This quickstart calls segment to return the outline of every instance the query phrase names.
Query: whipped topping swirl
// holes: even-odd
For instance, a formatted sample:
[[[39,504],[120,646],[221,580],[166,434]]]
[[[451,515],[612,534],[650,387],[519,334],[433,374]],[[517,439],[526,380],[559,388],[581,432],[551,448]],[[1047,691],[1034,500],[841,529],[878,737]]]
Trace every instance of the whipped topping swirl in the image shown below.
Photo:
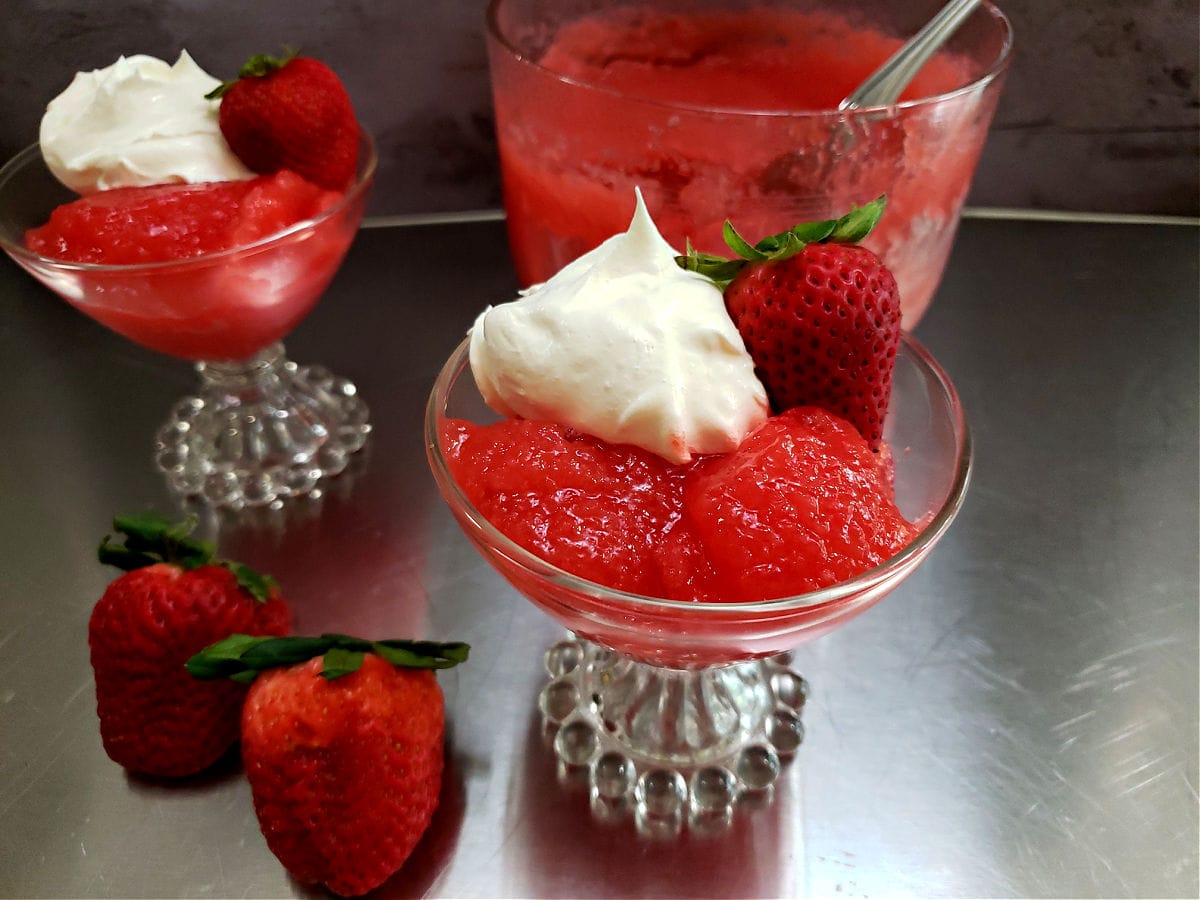
[[[81,195],[113,188],[179,182],[192,183],[244,179],[254,176],[232,152],[218,128],[218,103],[204,98],[220,81],[202,70],[184,50],[174,65],[147,55],[123,56],[107,68],[77,73],[69,86],[49,103],[41,121],[39,140],[44,160],[57,179]]]
[[[688,462],[694,454],[730,452],[767,417],[768,401],[740,335],[726,311],[721,291],[708,279],[677,266],[676,253],[656,229],[638,192],[636,210],[629,228],[563,268],[547,282],[527,289],[518,300],[484,310],[471,330],[470,361],[476,383],[489,406],[502,415],[559,422],[611,443],[634,444],[676,463]]]

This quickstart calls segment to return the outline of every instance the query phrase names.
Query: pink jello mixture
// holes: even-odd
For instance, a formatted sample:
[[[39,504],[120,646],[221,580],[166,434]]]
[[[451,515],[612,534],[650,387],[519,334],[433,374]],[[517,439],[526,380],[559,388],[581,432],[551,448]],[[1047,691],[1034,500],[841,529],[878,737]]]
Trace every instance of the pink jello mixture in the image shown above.
[[[713,109],[777,111],[835,110],[840,100],[899,46],[899,40],[826,13],[780,9],[676,14],[623,6],[563,27],[536,67],[504,59],[504,51],[493,45],[498,130],[509,231],[521,283],[537,283],[623,227],[633,210],[633,186],[640,186],[661,233],[678,249],[689,239],[700,251],[723,253],[721,227],[730,214],[741,233],[758,236],[779,232],[798,221],[825,218],[888,193],[890,212],[866,244],[888,260],[904,294],[906,328],[916,323],[937,284],[953,237],[953,220],[967,190],[990,116],[961,106],[861,129],[836,123],[837,116],[743,116],[738,119],[698,110],[688,112],[628,99],[672,102]],[[927,63],[901,99],[929,97],[959,88],[971,80],[974,63],[941,53]],[[604,90],[578,88],[576,80]],[[834,151],[844,159],[831,166]]]
[[[323,189],[284,169],[272,175],[237,181],[124,188],[98,192],[57,207],[46,224],[27,232],[25,242],[30,250],[64,262],[118,266],[176,263],[132,270],[110,269],[78,270],[81,291],[71,300],[104,325],[147,347],[178,357],[209,361],[245,359],[290,332],[324,291],[354,233],[331,215],[303,240],[240,251],[298,223],[320,216],[342,200],[343,193]],[[197,258],[222,251],[234,251],[209,262]]]

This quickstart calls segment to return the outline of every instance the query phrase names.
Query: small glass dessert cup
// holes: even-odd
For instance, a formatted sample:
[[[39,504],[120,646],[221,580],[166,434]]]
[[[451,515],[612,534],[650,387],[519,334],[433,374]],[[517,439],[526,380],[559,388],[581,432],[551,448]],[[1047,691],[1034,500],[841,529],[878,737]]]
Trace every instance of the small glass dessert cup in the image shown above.
[[[926,558],[954,519],[964,499],[971,468],[971,441],[958,396],[945,371],[914,338],[903,336],[884,439],[894,451],[896,504],[920,530],[913,542],[884,563],[848,581],[803,595],[752,603],[679,602],[626,593],[578,578],[540,559],[500,533],[471,504],[451,473],[441,440],[443,422],[451,417],[484,423],[497,419],[479,395],[468,362],[468,341],[464,341],[445,364],[432,389],[424,421],[427,453],[438,487],[462,529],[486,560],[525,597],[565,626],[573,636],[548,648],[544,661],[550,679],[538,700],[542,716],[555,733],[554,748],[562,764],[588,770],[593,804],[630,808],[642,822],[728,818],[739,797],[769,790],[804,737],[800,714],[808,690],[802,678],[789,667],[790,651],[802,642],[825,634],[887,596]]]
[[[18,265],[81,312],[140,345],[194,363],[200,378],[199,392],[178,402],[157,435],[155,460],[173,492],[215,506],[239,507],[265,505],[312,491],[321,478],[342,472],[350,455],[363,446],[370,431],[368,410],[352,383],[318,366],[299,366],[286,359],[281,341],[311,310],[339,268],[358,230],[378,163],[374,143],[364,131],[355,181],[338,202],[318,215],[246,245],[176,261],[119,265],[73,263],[46,257],[24,247],[25,231],[45,223],[56,206],[77,198],[50,173],[36,144],[15,155],[0,171],[0,246]]]
[[[508,234],[519,283],[538,283],[625,226],[632,210],[634,187],[639,187],[665,239],[677,248],[689,240],[700,251],[728,256],[721,228],[732,210],[737,230],[756,239],[802,222],[831,218],[886,193],[890,211],[864,243],[887,261],[900,286],[905,329],[915,328],[940,283],[974,171],[997,104],[1011,56],[1012,34],[1005,16],[989,1],[974,12],[895,105],[840,111],[837,104],[929,18],[933,4],[906,4],[883,0],[759,0],[751,6],[737,0],[631,0],[618,4],[558,0],[491,0],[487,14],[487,40]],[[751,86],[718,67],[724,51],[756,75]]]

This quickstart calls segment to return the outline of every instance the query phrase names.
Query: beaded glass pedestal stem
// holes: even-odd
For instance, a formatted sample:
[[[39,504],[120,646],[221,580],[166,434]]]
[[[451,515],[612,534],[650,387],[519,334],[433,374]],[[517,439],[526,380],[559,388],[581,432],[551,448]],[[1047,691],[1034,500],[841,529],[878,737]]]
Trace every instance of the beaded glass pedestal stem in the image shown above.
[[[565,766],[588,769],[592,804],[601,815],[632,811],[642,826],[668,831],[680,828],[685,820],[711,826],[729,821],[738,800],[749,793],[768,793],[805,737],[801,714],[809,690],[803,678],[790,668],[790,655],[697,670],[668,669],[647,665],[582,639],[570,638],[552,645],[545,655],[545,668],[551,679],[539,695],[539,707],[557,755]]]
[[[199,393],[178,401],[156,439],[155,462],[176,494],[200,498],[212,505],[263,505],[285,497],[309,493],[321,478],[339,474],[346,466],[349,456],[363,447],[370,432],[369,412],[352,382],[318,366],[299,366],[284,357],[282,344],[277,342],[243,363],[198,363],[196,367],[202,381]]]

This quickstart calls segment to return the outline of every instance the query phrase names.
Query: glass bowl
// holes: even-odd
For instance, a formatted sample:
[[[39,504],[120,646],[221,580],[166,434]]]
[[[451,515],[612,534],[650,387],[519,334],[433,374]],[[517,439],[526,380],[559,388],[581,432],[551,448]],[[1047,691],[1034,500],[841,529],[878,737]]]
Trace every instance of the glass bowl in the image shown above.
[[[652,217],[669,243],[681,250],[689,238],[698,250],[730,256],[720,232],[727,217],[752,242],[803,221],[833,218],[886,193],[890,209],[864,244],[885,258],[900,284],[905,328],[915,327],[940,283],[967,192],[993,116],[1011,55],[1012,37],[1008,21],[994,5],[985,1],[925,68],[955,64],[955,76],[917,82],[892,106],[839,111],[836,105],[897,46],[930,18],[938,3],[898,4],[888,0],[755,0],[639,0],[618,4],[592,0],[492,0],[487,13],[487,40],[508,233],[518,279],[525,286],[543,280],[629,223],[635,187],[640,187]],[[677,23],[734,11],[746,15],[723,28],[721,37],[758,28],[754,53],[774,57],[774,82],[706,106],[681,100],[678,90],[651,98],[642,86],[697,77],[710,50],[686,58],[673,28],[670,41],[646,37],[637,47],[604,46],[605,66],[564,76],[560,59],[543,65],[556,36],[599,10],[606,15],[667,10],[680,14]],[[773,27],[794,15],[808,16],[815,38],[780,60],[782,35]],[[638,93],[598,81],[622,63],[653,66],[637,84]],[[788,97],[765,99],[778,82],[814,92],[819,83],[826,97],[813,96],[813,108],[790,107]],[[867,28],[879,32],[867,47],[852,41]],[[592,49],[581,37],[575,59]]]
[[[959,398],[948,376],[921,344],[905,334],[898,354],[885,437],[894,454],[897,505],[920,530],[913,542],[884,563],[852,579],[805,595],[751,603],[683,602],[626,593],[579,578],[540,559],[499,532],[472,505],[453,477],[442,446],[442,425],[449,418],[485,423],[496,419],[479,394],[469,367],[466,339],[453,352],[433,385],[425,416],[426,451],[438,488],[464,533],[487,561],[518,591],[568,629],[572,637],[549,648],[545,661],[550,680],[539,698],[541,712],[556,733],[555,749],[564,765],[588,767],[594,799],[632,804],[639,817],[726,814],[744,792],[768,789],[804,736],[799,715],[807,692],[803,679],[789,667],[791,649],[824,634],[872,606],[898,586],[927,557],[954,519],[964,499],[971,470],[971,441]]]
[[[357,232],[378,164],[374,142],[364,131],[355,181],[339,201],[315,217],[246,245],[176,261],[119,265],[73,263],[50,258],[29,250],[23,242],[27,230],[45,223],[56,206],[77,198],[49,172],[36,145],[24,149],[0,169],[0,246],[20,267],[85,315],[146,348],[194,362],[201,381],[199,392],[178,402],[156,438],[155,459],[173,491],[219,506],[260,505],[312,490],[320,478],[340,472],[349,455],[362,447],[370,430],[368,411],[351,383],[317,366],[299,367],[285,358],[281,341],[311,310],[339,268]]]

